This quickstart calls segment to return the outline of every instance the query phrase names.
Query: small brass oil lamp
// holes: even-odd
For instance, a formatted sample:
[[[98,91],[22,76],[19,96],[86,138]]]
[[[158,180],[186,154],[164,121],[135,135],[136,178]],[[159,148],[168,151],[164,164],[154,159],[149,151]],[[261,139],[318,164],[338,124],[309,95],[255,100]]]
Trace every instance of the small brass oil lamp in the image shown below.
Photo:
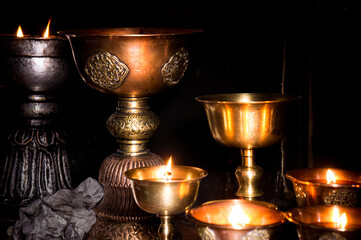
[[[236,169],[236,176],[239,182],[239,186],[236,196],[250,199],[262,196],[264,192],[259,188],[258,184],[263,175],[263,169],[255,164],[253,149],[269,147],[281,141],[286,126],[287,114],[291,103],[299,98],[291,95],[279,94],[245,93],[233,93],[231,94],[220,94],[201,96],[195,99],[203,104],[207,115],[209,125],[213,138],[219,143],[228,147],[241,149],[242,165]]]
[[[338,205],[343,206],[358,207],[360,206],[361,186],[361,174],[353,171],[333,168],[308,168],[304,169],[297,169],[286,171],[286,177],[292,181],[296,197],[297,202],[299,206],[322,205]]]
[[[361,212],[361,208],[356,208],[337,206],[330,206],[320,205],[318,206],[310,206],[295,208],[286,212],[286,218],[295,225],[298,235],[301,240],[315,240],[313,239],[336,240],[361,239],[361,225],[360,220]]]
[[[198,233],[203,240],[221,240],[244,239],[272,239],[275,228],[281,225],[285,221],[284,214],[273,205],[265,202],[255,201],[251,201],[236,199],[231,199],[227,200],[218,200],[205,203],[198,207],[186,211],[186,216],[198,225]]]
[[[149,213],[157,215],[161,220],[161,224],[159,227],[158,231],[160,239],[171,240],[173,235],[173,228],[171,222],[171,218],[175,215],[183,212],[191,207],[196,200],[201,179],[207,176],[208,173],[202,169],[194,167],[177,165],[171,166],[171,161],[169,161],[167,165],[137,168],[128,170],[123,174],[130,179],[133,195],[138,206],[143,210]]]

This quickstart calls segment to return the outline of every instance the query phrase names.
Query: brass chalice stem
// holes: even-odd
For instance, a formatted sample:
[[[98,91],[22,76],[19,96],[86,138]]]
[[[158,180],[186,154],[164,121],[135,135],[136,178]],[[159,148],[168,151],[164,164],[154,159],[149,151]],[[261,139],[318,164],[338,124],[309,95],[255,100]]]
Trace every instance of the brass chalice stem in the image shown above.
[[[263,192],[258,186],[259,182],[263,175],[263,169],[260,167],[255,165],[253,155],[253,149],[241,149],[242,162],[242,166],[239,166],[236,170],[235,174],[239,183],[239,187],[236,193],[236,196],[245,198],[251,201],[255,197],[263,196]]]
[[[161,220],[161,223],[158,230],[159,236],[161,240],[171,240],[173,236],[174,230],[173,225],[172,227],[171,220],[172,216],[168,216],[162,215],[164,216],[159,216]]]

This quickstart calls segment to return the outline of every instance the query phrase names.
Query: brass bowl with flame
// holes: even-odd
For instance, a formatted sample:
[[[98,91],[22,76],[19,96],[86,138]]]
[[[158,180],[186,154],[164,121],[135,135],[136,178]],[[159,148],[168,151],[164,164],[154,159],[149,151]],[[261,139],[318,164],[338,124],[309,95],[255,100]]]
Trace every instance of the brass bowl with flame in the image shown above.
[[[164,166],[157,166],[137,168],[128,170],[123,174],[130,179],[133,195],[138,206],[143,210],[151,214],[155,214],[161,218],[161,224],[159,228],[159,235],[161,239],[171,239],[173,234],[173,228],[170,221],[173,215],[183,212],[191,207],[196,200],[201,179],[207,176],[208,172],[200,168],[176,165],[172,166],[171,179],[163,179],[164,167]]]
[[[286,171],[286,177],[292,181],[298,206],[327,205],[336,205],[354,207],[360,207],[361,201],[360,202],[361,192],[361,175],[360,173],[348,170],[332,168],[306,168],[302,169],[297,169]],[[334,183],[328,183],[326,178],[328,169],[334,173],[336,182]]]
[[[236,194],[238,196],[248,198],[263,196],[263,192],[257,185],[263,174],[263,169],[255,164],[253,156],[253,149],[268,147],[280,142],[285,132],[290,104],[299,98],[293,95],[264,93],[231,93],[229,94],[222,94],[208,95],[197,97],[196,100],[202,103],[205,109],[209,125],[213,138],[222,145],[233,148],[241,148],[242,164],[236,171],[236,175],[240,186]]]
[[[361,239],[361,225],[360,223],[361,209],[359,208],[344,207],[335,205],[331,206],[320,205],[318,206],[310,206],[300,207],[288,210],[285,215],[286,215],[287,220],[293,223],[301,240],[312,240],[316,239],[323,240],[338,240],[357,239]],[[333,215],[336,213],[341,215],[345,212],[347,219],[346,226],[337,226]]]
[[[283,212],[277,210],[276,206],[267,202],[242,200],[238,199],[228,199],[226,200],[218,200],[205,203],[198,207],[186,211],[186,216],[197,225],[200,237],[204,240],[218,240],[247,239],[273,239],[275,229],[283,223],[284,223],[285,219]],[[241,207],[243,214],[250,218],[248,224],[232,224],[229,218],[231,214],[235,212],[235,207]],[[241,214],[237,212],[237,217],[241,217]]]

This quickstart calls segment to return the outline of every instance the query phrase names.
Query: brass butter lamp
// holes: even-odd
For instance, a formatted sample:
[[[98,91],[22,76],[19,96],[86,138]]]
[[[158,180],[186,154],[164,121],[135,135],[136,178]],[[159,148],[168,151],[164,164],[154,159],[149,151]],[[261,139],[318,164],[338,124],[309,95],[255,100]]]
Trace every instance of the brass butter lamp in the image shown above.
[[[159,238],[165,240],[171,240],[174,232],[171,222],[171,218],[176,214],[181,213],[190,208],[196,200],[201,179],[207,176],[207,171],[199,168],[187,166],[174,165],[168,173],[165,166],[156,166],[131,169],[125,172],[125,176],[131,180],[131,184],[134,197],[137,204],[143,210],[152,214],[155,214],[162,220],[158,230]]]
[[[242,165],[237,168],[235,173],[239,184],[238,190],[236,196],[250,199],[262,196],[263,192],[258,185],[263,175],[263,169],[255,164],[253,150],[259,148],[269,147],[280,142],[284,133],[288,109],[291,103],[299,98],[291,95],[279,94],[247,93],[232,93],[228,94],[220,94],[200,96],[195,99],[202,103],[205,109],[209,125],[213,138],[221,144],[228,147],[241,149]]]
[[[75,63],[84,82],[97,91],[118,97],[118,105],[115,112],[108,119],[106,125],[110,133],[117,138],[119,145],[117,152],[107,157],[102,163],[99,174],[99,180],[104,187],[105,191],[104,197],[96,209],[98,219],[106,219],[96,224],[94,232],[103,238],[112,237],[126,238],[129,232],[137,239],[151,238],[147,231],[145,226],[138,226],[141,221],[148,219],[152,216],[138,208],[131,193],[130,183],[123,174],[126,170],[139,167],[152,166],[164,164],[163,159],[156,154],[150,152],[147,146],[149,139],[159,126],[159,119],[150,109],[147,103],[148,98],[160,92],[175,86],[182,78],[189,64],[189,36],[201,31],[193,29],[121,28],[114,28],[110,29],[88,29],[60,32],[67,37],[70,43]],[[110,224],[108,220],[116,221]]]

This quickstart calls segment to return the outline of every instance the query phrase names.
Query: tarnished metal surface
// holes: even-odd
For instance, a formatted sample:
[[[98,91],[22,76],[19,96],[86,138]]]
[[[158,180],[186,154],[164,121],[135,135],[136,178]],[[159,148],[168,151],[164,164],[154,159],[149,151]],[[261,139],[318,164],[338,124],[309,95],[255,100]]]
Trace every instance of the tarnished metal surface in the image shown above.
[[[20,115],[25,123],[10,134],[6,151],[6,159],[0,185],[0,202],[18,207],[30,203],[44,193],[53,193],[60,189],[71,188],[71,180],[64,133],[61,129],[52,128],[52,118],[58,114],[58,104],[53,96],[53,92],[59,90],[70,75],[70,69],[71,51],[66,39],[61,37],[51,37],[46,39],[41,37],[27,37],[19,38],[8,35],[0,35],[0,57],[1,67],[8,86],[15,86],[22,95],[16,97],[25,99],[20,105]]]
[[[70,74],[71,64],[69,57],[70,57],[70,50],[66,39],[60,38],[61,37],[46,39],[42,38],[30,37],[19,38],[1,35],[0,38],[0,61],[4,70],[4,77],[6,77],[9,84],[15,84],[26,90],[34,92],[45,92],[57,90],[66,80]]]

